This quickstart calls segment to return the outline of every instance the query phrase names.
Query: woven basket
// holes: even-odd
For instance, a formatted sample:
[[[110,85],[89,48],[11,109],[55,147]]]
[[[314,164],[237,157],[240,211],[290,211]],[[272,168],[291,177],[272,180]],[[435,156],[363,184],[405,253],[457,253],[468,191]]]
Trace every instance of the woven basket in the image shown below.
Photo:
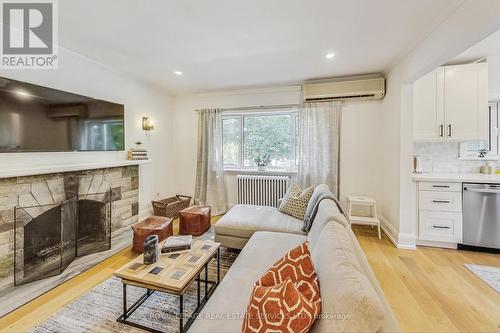
[[[167,198],[159,201],[152,201],[153,211],[154,209],[154,215],[158,216],[162,216],[170,218],[177,218],[179,211],[186,208],[190,206],[191,196],[177,195],[176,196]]]

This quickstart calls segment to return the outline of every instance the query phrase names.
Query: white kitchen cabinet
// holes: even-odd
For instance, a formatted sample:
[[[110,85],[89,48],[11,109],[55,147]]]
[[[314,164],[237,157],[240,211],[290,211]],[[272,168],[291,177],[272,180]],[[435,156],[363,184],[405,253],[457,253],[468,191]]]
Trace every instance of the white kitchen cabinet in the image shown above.
[[[418,80],[414,84],[414,141],[452,141],[487,140],[488,83],[487,63],[470,64],[441,67]]]
[[[424,210],[433,211],[441,211],[458,212],[462,212],[462,192],[434,191],[419,191],[419,197],[420,209]]]
[[[421,181],[418,185],[418,244],[423,245],[450,247],[456,248],[456,244],[462,242],[462,184],[449,182],[427,182]]]
[[[462,213],[434,211],[421,211],[419,221],[419,240],[449,243],[458,243],[462,242]]]
[[[446,133],[446,139],[454,141],[482,140],[487,140],[487,129],[488,125],[487,121],[488,105],[488,84],[487,63],[477,63],[479,64],[450,66],[445,67],[445,87],[444,105]]]
[[[441,67],[426,75],[414,83],[413,107],[414,121],[414,139],[418,141],[444,141],[444,68]]]

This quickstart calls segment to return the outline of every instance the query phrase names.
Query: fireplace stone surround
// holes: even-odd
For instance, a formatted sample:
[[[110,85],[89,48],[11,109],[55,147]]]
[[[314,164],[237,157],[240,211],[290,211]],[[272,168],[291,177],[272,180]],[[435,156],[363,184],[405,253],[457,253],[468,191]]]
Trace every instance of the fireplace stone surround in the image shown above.
[[[139,205],[139,166],[128,166],[47,174],[32,176],[24,176],[0,179],[0,317],[5,314],[96,264],[130,244],[131,238],[131,225],[138,221]],[[19,273],[14,263],[25,259],[25,247],[31,243],[25,243],[24,235],[27,229],[36,232],[35,224],[29,227],[30,221],[39,217],[56,223],[62,219],[67,219],[72,205],[78,205],[85,210],[93,211],[87,219],[92,220],[102,215],[110,214],[109,226],[89,225],[79,231],[80,237],[76,240],[81,243],[81,257],[74,259],[72,255],[63,255],[63,272],[54,277],[15,286],[15,275]],[[100,230],[110,237],[111,245],[110,250],[102,237],[93,238],[94,246],[89,249],[87,242]],[[39,243],[50,251],[50,244],[38,239]],[[66,249],[76,248],[76,244],[66,243]],[[60,204],[69,205],[60,213]],[[63,232],[64,237],[71,238],[67,230]],[[52,233],[61,232],[56,226]],[[79,202],[74,202],[71,198],[79,198]],[[15,207],[30,207],[16,210]],[[93,208],[100,207],[98,211]]]

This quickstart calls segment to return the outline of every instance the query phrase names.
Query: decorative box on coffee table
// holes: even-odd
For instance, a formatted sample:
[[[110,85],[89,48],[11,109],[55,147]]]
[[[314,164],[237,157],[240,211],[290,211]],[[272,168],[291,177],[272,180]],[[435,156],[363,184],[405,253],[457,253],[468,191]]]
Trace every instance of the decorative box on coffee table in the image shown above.
[[[188,208],[184,209],[179,212],[180,221],[179,224],[179,233],[182,235],[189,235],[199,236],[208,231],[211,225],[211,206],[193,206]]]
[[[172,220],[173,219],[159,216],[151,216],[144,220],[133,225],[132,228],[134,232],[133,241],[133,245],[132,249],[134,252],[143,253],[144,245],[144,240],[151,235],[157,235],[160,242],[173,234]]]

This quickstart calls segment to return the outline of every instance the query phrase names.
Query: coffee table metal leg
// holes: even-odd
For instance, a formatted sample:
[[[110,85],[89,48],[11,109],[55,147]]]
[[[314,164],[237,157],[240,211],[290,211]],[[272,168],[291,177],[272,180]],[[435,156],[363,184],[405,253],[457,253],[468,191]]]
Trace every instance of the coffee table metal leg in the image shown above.
[[[220,247],[218,247],[217,252],[217,284],[219,284],[220,280]]]
[[[123,319],[126,319],[127,317],[127,297],[126,288],[126,284],[123,283]]]
[[[197,284],[197,305],[199,308],[200,304],[200,291],[201,285],[200,278],[200,274],[198,275]]]
[[[205,301],[208,297],[208,263],[205,263]]]
[[[179,316],[180,331],[182,333],[183,331],[183,294],[181,294],[180,297],[180,318]]]

